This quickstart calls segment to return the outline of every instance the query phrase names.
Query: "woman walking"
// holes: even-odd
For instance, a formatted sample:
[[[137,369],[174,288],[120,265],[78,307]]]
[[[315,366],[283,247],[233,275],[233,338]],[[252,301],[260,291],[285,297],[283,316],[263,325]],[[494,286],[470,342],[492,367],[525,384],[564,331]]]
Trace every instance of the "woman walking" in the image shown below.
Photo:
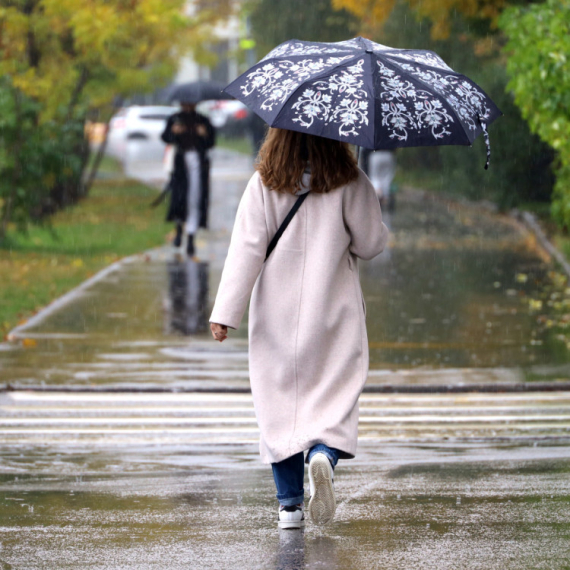
[[[169,118],[161,138],[165,143],[176,145],[173,169],[170,182],[171,198],[166,220],[176,222],[176,234],[172,244],[176,247],[181,247],[183,227],[185,224],[187,235],[186,249],[189,257],[193,257],[195,253],[194,237],[199,227],[207,228],[207,221],[209,194],[209,174],[210,164],[207,151],[215,145],[215,131],[209,120],[204,116],[196,112],[196,103],[181,102],[182,110]]]
[[[335,508],[333,472],[338,460],[353,458],[356,451],[358,423],[358,399],[367,376],[369,362],[364,303],[359,281],[357,258],[372,259],[384,249],[388,234],[374,190],[369,180],[359,169],[347,144],[298,132],[271,128],[261,149],[256,172],[249,182],[239,205],[228,254],[210,322],[214,339],[224,341],[229,327],[237,330],[251,296],[249,319],[249,346],[250,380],[256,415],[260,430],[260,452],[263,463],[271,463],[277,489],[280,528],[299,528],[304,525],[304,452],[308,450],[310,493],[309,512],[315,524],[325,524],[333,519]],[[266,259],[267,247],[299,196],[308,193],[271,255]]]

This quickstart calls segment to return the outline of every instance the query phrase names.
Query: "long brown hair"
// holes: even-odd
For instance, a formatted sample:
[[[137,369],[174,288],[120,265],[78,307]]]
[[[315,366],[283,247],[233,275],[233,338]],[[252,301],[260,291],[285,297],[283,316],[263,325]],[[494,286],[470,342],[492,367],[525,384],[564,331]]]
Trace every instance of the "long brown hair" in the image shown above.
[[[294,131],[270,127],[260,151],[256,167],[265,186],[279,192],[294,193],[300,190],[303,173],[310,163],[310,190],[315,193],[324,193],[355,180],[358,176],[357,162],[347,143]]]

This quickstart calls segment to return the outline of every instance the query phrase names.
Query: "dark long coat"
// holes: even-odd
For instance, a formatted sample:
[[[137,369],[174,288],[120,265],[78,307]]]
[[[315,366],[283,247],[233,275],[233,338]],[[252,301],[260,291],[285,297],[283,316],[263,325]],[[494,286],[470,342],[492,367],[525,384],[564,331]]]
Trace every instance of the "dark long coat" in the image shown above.
[[[199,153],[201,170],[200,220],[199,227],[207,228],[209,196],[209,176],[210,162],[206,152],[215,145],[215,130],[207,118],[195,112],[179,112],[171,116],[168,120],[164,131],[161,136],[162,140],[166,143],[175,145],[174,167],[171,175],[170,186],[170,202],[167,214],[167,221],[183,223],[187,217],[188,176],[184,159],[184,153],[191,150],[195,150]],[[186,126],[187,132],[180,134],[172,133],[172,127],[177,121]],[[196,132],[197,125],[203,125],[208,133],[205,137],[199,136]]]

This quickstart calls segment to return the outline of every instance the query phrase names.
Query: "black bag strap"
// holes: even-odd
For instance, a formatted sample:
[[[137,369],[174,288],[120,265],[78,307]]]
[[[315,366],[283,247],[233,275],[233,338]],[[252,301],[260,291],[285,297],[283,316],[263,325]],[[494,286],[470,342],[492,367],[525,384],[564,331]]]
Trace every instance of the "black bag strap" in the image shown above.
[[[268,246],[266,253],[265,262],[270,255],[287,227],[307,196],[308,196],[309,192],[306,192],[298,197],[295,203],[285,218],[271,241]]]

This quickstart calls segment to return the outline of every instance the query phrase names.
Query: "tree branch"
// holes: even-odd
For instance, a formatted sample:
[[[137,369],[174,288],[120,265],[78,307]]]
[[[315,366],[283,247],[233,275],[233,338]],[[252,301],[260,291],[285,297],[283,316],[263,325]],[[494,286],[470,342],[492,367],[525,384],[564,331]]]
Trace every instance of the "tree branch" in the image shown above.
[[[73,113],[74,109],[78,102],[81,94],[86,84],[89,79],[89,73],[86,67],[82,66],[78,80],[72,93],[70,99],[66,115],[66,121],[71,120]]]

